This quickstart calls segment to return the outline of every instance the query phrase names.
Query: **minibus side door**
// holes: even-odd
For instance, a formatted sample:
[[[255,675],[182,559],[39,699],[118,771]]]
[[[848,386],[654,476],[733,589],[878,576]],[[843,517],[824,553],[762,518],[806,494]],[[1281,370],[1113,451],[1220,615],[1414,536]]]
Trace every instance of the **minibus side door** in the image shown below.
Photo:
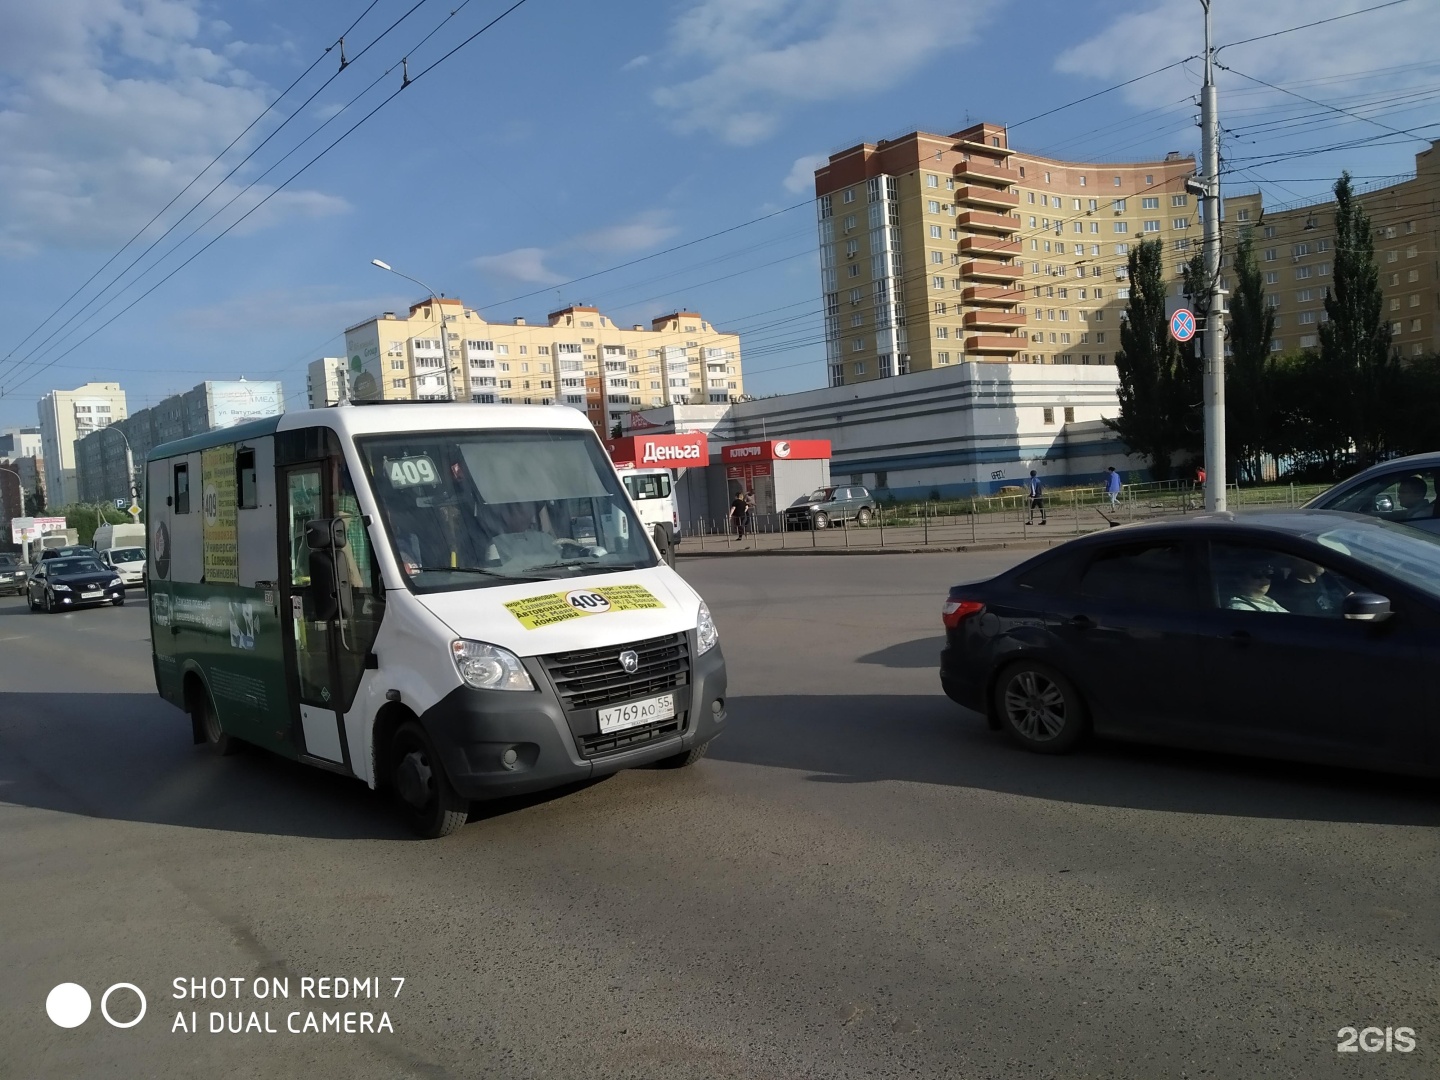
[[[281,532],[281,609],[285,635],[286,667],[292,710],[292,727],[299,753],[347,772],[352,771],[340,713],[346,696],[340,692],[337,651],[339,632],[336,617],[319,617],[311,579],[311,552],[307,537],[307,523],[333,515],[333,499],[326,462],[316,461],[287,466],[279,470],[279,525]]]

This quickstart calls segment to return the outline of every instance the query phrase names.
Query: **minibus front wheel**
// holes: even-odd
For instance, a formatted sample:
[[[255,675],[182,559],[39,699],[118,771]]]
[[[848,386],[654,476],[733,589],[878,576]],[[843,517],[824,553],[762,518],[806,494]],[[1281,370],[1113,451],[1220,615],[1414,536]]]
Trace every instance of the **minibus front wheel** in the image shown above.
[[[391,780],[401,812],[412,829],[422,838],[435,839],[451,834],[465,824],[468,817],[468,802],[456,793],[448,778],[431,739],[420,723],[408,720],[395,731],[390,746]]]

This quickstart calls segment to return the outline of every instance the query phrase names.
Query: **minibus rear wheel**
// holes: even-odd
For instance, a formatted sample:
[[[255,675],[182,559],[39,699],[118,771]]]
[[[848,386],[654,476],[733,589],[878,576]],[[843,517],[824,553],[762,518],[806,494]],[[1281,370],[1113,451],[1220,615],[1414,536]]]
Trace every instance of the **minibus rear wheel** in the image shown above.
[[[429,735],[417,721],[407,721],[396,730],[391,741],[391,780],[401,812],[412,829],[422,838],[435,839],[449,835],[464,825],[468,817],[468,802],[458,795],[449,781]]]
[[[212,751],[221,756],[230,756],[240,751],[242,743],[225,732],[218,715],[203,684],[192,677],[189,689],[192,723],[203,740]]]

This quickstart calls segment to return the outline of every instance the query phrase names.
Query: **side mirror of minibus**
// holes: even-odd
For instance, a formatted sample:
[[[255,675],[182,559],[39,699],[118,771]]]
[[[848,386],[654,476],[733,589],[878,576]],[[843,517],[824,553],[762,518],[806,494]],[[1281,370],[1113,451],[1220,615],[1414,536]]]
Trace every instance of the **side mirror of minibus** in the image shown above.
[[[340,581],[337,571],[337,551],[346,547],[346,530],[343,518],[316,518],[306,523],[306,541],[309,548],[310,587],[313,615],[316,620],[327,621],[336,617],[341,611]]]
[[[347,541],[346,523],[342,517],[312,519],[306,525],[306,542],[312,551],[345,548]]]
[[[674,567],[675,563],[675,555],[672,535],[670,528],[663,523],[657,523],[653,530],[653,538],[660,555],[667,565]]]

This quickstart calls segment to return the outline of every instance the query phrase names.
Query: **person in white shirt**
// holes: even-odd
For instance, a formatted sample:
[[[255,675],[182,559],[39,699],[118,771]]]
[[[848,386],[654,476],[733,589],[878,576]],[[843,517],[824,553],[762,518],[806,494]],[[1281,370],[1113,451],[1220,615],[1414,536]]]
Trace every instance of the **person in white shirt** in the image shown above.
[[[536,528],[536,509],[534,503],[509,503],[495,505],[503,531],[495,535],[487,552],[487,562],[498,563],[501,572],[518,572],[530,567],[557,562],[563,557],[560,546],[555,536]]]
[[[1257,564],[1246,568],[1239,580],[1236,590],[1227,603],[1227,608],[1234,610],[1245,610],[1272,613],[1288,613],[1286,608],[1269,596],[1271,584],[1271,571],[1269,567]]]

